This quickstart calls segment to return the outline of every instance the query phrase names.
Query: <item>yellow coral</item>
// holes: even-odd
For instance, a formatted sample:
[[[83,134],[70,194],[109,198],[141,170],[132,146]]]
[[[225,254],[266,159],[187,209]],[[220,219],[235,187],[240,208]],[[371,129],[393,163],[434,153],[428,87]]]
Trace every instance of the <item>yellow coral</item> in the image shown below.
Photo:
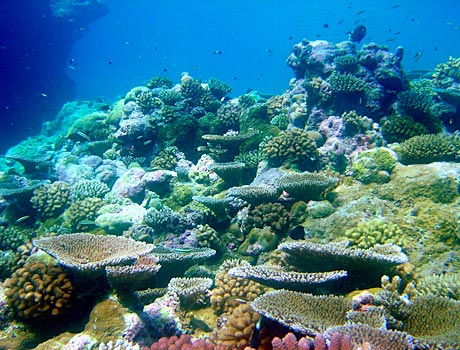
[[[357,226],[347,230],[345,233],[346,238],[350,241],[351,244],[356,245],[360,248],[365,249],[370,248],[377,244],[383,244],[392,243],[401,246],[405,246],[407,243],[404,237],[404,232],[395,224],[387,222],[381,219],[376,218],[371,220],[360,222]]]

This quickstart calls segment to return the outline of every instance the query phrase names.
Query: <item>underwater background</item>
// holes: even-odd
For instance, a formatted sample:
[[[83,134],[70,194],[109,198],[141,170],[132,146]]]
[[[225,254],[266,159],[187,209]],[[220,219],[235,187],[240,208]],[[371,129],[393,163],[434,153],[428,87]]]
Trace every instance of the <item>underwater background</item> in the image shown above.
[[[460,349],[460,99],[459,6],[453,1],[332,2],[302,1],[200,1],[20,0],[0,3],[0,349],[131,350],[182,349],[252,350],[319,350]]]

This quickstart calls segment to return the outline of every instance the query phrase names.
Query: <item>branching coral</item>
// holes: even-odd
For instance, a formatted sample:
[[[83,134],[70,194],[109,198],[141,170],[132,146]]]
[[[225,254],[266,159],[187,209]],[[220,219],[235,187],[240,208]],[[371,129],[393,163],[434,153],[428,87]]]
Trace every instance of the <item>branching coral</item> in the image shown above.
[[[73,230],[80,231],[86,230],[90,228],[97,216],[97,212],[103,205],[103,201],[99,198],[88,197],[84,199],[77,201],[70,206],[64,213],[65,217],[65,225],[69,227]]]
[[[99,198],[103,198],[105,194],[110,191],[109,187],[104,183],[99,180],[96,179],[92,180],[82,180],[72,185],[71,190],[73,200],[81,200],[90,197]]]
[[[263,148],[263,152],[266,158],[275,166],[279,166],[286,162],[295,164],[304,170],[313,169],[318,156],[318,153],[316,143],[309,135],[306,131],[298,128],[294,128],[283,132],[282,132],[277,136],[268,141]]]
[[[288,211],[284,208],[282,204],[278,203],[264,203],[256,206],[250,209],[247,216],[242,223],[242,227],[247,233],[253,228],[258,228],[269,227],[276,233],[280,234],[284,233],[287,229],[289,224],[288,221]]]
[[[415,136],[423,135],[428,133],[428,130],[422,123],[414,121],[413,117],[406,116],[393,115],[383,118],[381,122],[381,127],[382,133],[386,141],[390,143],[397,142],[401,142]]]
[[[166,206],[164,206],[159,209],[154,208],[150,208],[144,218],[145,223],[149,226],[152,227],[157,235],[170,232],[181,233],[185,230],[186,227],[184,219],[179,213],[175,212],[170,208]]]
[[[188,309],[205,304],[209,295],[209,290],[213,284],[213,280],[209,278],[193,277],[195,278],[173,278],[170,280],[167,288],[178,295],[183,308]]]
[[[35,263],[28,263],[14,272],[11,278],[5,281],[7,303],[18,316],[25,319],[46,319],[63,314],[72,304],[74,295],[72,282],[69,277],[59,266],[47,265],[41,262]]]
[[[445,135],[434,135],[431,134],[427,135],[416,136],[404,141],[401,145],[400,155],[402,164],[426,164],[438,161],[452,161],[457,159],[458,155],[458,148],[454,142],[454,137]]]

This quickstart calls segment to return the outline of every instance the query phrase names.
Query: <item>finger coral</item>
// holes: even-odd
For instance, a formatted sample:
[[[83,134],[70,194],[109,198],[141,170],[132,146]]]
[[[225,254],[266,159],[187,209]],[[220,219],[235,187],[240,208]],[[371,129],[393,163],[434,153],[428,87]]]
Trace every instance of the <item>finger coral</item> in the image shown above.
[[[56,181],[50,184],[48,183],[41,186],[34,191],[34,196],[31,198],[31,202],[41,218],[47,218],[56,217],[64,212],[66,208],[70,203],[70,187],[67,183],[60,181]]]
[[[27,263],[21,268],[16,270],[11,277],[5,281],[7,303],[18,316],[25,319],[40,319],[54,317],[63,314],[67,308],[71,307],[74,295],[73,290],[74,288],[69,277],[59,266],[51,265],[46,265],[40,261],[36,263]]]

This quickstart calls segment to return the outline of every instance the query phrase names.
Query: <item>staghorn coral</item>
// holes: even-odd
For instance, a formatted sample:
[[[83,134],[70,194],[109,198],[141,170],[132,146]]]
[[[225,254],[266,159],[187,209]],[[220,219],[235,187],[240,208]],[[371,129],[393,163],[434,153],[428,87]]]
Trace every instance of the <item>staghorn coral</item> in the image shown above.
[[[460,274],[456,273],[448,273],[440,275],[431,275],[422,277],[416,280],[413,293],[416,296],[434,296],[445,297],[453,299],[460,301]]]
[[[405,247],[407,243],[404,233],[397,225],[379,218],[375,218],[370,220],[360,222],[358,225],[345,231],[345,236],[349,241],[351,245],[355,245],[363,249],[367,249],[372,247],[377,244],[385,244],[389,243]]]
[[[344,277],[347,275],[346,270],[314,273],[304,273],[287,271],[284,267],[276,265],[258,265],[256,266],[247,265],[231,268],[228,272],[229,276],[248,279],[278,289],[285,288],[291,290],[306,291],[320,284],[336,280]]]
[[[223,350],[242,350],[250,345],[255,326],[259,318],[258,314],[252,310],[249,304],[241,304],[219,317],[217,327],[211,335],[211,339],[218,349]]]
[[[184,219],[179,213],[175,212],[170,208],[166,206],[164,206],[159,209],[153,208],[148,209],[146,214],[144,217],[145,224],[149,225],[154,230],[156,235],[172,232],[182,234],[186,227],[186,224]]]
[[[347,271],[348,277],[343,281],[342,290],[353,289],[362,287],[366,288],[370,285],[378,285],[380,281],[380,276],[393,267],[408,261],[408,257],[403,253],[399,247],[390,244],[384,245],[377,245],[370,249],[354,249],[347,247],[348,242],[334,242],[322,244],[303,241],[298,241],[294,242],[286,242],[279,245],[278,250],[285,253],[282,259],[287,263],[295,267],[295,270],[303,272],[311,272],[341,270]]]
[[[49,218],[56,217],[64,212],[66,208],[70,203],[70,187],[67,183],[60,181],[56,181],[50,184],[48,183],[42,185],[34,191],[34,196],[30,199],[33,206],[37,211],[40,218]]]
[[[280,234],[284,233],[287,229],[289,224],[288,221],[288,212],[281,203],[263,203],[249,209],[248,215],[244,219],[242,223],[242,228],[245,232],[249,232],[253,228],[258,228],[269,227],[276,233]]]
[[[5,281],[7,303],[18,317],[25,319],[47,319],[61,315],[65,312],[66,309],[72,306],[74,294],[73,290],[74,288],[68,275],[63,271],[61,267],[53,265],[46,265],[42,262],[31,262],[16,270],[11,277]]]
[[[64,213],[65,217],[65,225],[76,231],[83,231],[90,228],[93,224],[93,220],[95,220],[97,216],[97,211],[104,205],[103,201],[99,198],[88,197],[84,199],[77,201],[70,206]]]
[[[412,137],[427,134],[428,130],[422,123],[414,121],[413,117],[406,116],[402,116],[396,114],[386,117],[381,120],[381,128],[382,134],[387,142],[391,143],[396,142],[401,142],[406,140]]]
[[[447,298],[427,296],[429,297],[416,297],[411,304],[407,306],[408,317],[404,321],[403,330],[415,337],[424,342],[443,342],[455,344],[460,344],[460,334],[458,331],[460,328],[460,302]]]
[[[298,128],[293,128],[289,130],[283,131],[277,136],[268,141],[263,147],[263,152],[265,156],[273,166],[279,166],[285,163],[290,163],[295,164],[301,169],[305,170],[314,168],[318,155],[316,143],[309,135],[308,132]]]
[[[285,290],[279,290],[266,293],[257,298],[251,303],[251,307],[257,312],[262,315],[280,323],[298,332],[312,336],[325,331],[329,327],[340,325],[346,323],[346,314],[352,307],[352,301],[339,296],[316,296],[309,294]]]
[[[213,280],[209,278],[197,277],[192,278],[172,278],[169,282],[167,288],[178,295],[183,308],[188,309],[206,304],[209,294],[209,290],[213,284]]]
[[[307,201],[312,200],[320,200],[324,192],[334,189],[338,185],[339,179],[335,177],[328,176],[321,173],[312,173],[308,172],[298,173],[291,172],[293,173],[287,173],[281,177],[276,179],[275,184],[279,190],[287,192],[291,196],[299,200]]]
[[[216,313],[228,312],[238,305],[233,299],[238,298],[248,301],[252,301],[264,291],[261,285],[255,282],[242,278],[230,276],[228,272],[231,268],[249,266],[249,262],[238,260],[225,260],[220,266],[215,278],[215,286],[212,290],[211,299],[211,307]]]
[[[103,198],[110,190],[108,186],[104,183],[99,180],[96,179],[92,180],[81,180],[72,185],[71,189],[72,199],[75,200],[82,200],[89,197],[98,198]]]
[[[405,141],[401,144],[400,154],[401,162],[406,165],[411,164],[426,164],[434,162],[447,161],[452,161],[457,159],[458,155],[458,146],[456,146],[454,136],[438,134],[436,135],[430,134],[428,135],[415,136]]]
[[[135,260],[140,256],[148,253],[153,249],[153,245],[148,244],[121,237],[109,235],[95,235],[84,233],[76,233],[74,234],[65,234],[58,236],[42,238],[33,240],[33,244],[38,248],[43,250],[57,259],[63,265],[79,271],[100,271],[106,266],[111,265],[115,265]]]

